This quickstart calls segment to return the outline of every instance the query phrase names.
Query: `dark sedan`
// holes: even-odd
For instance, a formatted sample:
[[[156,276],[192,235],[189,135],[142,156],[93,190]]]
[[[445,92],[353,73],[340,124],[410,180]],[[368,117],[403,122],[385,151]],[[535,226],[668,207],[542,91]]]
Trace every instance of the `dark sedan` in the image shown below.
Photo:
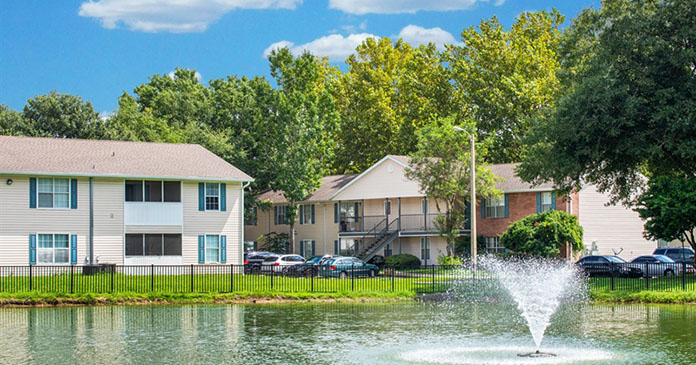
[[[625,277],[636,278],[641,277],[643,273],[641,269],[631,266],[624,260],[616,256],[604,255],[605,256],[596,255],[583,257],[576,264],[590,277]]]

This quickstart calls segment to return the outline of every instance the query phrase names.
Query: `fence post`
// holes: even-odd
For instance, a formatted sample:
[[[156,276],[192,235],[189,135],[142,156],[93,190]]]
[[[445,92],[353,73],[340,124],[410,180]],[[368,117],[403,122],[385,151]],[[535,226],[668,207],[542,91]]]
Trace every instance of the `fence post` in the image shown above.
[[[230,267],[230,292],[233,292],[234,290],[234,264],[231,264]]]
[[[33,274],[33,265],[30,265],[29,268],[29,291],[33,291],[33,286],[32,282]]]
[[[311,292],[314,292],[314,277],[315,273],[314,269],[310,269],[311,281]]]
[[[271,278],[270,285],[272,291],[274,284],[274,273],[275,271],[273,266],[271,266]]]
[[[610,283],[611,281],[610,287],[612,291],[613,291],[615,287],[614,278],[615,274],[614,273],[614,263],[612,262],[609,264],[611,265],[610,270]]]
[[[114,266],[111,266],[111,293],[115,292],[114,291],[114,277],[116,269],[116,265],[112,265]]]
[[[354,291],[354,279],[355,275],[354,274],[354,262],[351,266],[351,291]]]
[[[649,277],[650,279],[649,270],[649,265],[646,261],[645,266],[645,273],[646,285],[646,289],[650,290],[649,289],[650,285],[649,284]]]
[[[154,264],[151,264],[151,290],[149,291],[153,292],[154,290]]]
[[[686,266],[686,262],[683,261],[682,264],[682,290],[686,290],[685,281]]]
[[[394,291],[394,281],[395,271],[395,267],[392,267],[391,272],[391,289],[393,293]]]
[[[71,287],[70,291],[72,295],[74,292],[74,265],[71,265],[70,268],[70,283]]]
[[[194,264],[191,264],[190,271],[190,292],[193,293],[194,291]]]
[[[431,279],[432,279],[431,286],[431,292],[434,293],[435,293],[435,266],[433,265],[431,265],[432,276]]]

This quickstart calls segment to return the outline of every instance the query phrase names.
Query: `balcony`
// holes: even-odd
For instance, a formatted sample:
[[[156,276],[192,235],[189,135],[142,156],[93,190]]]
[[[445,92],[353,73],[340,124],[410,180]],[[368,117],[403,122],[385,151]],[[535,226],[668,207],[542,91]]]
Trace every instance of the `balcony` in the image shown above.
[[[126,225],[152,225],[179,226],[183,225],[183,207],[181,202],[129,202],[124,202],[124,220]]]

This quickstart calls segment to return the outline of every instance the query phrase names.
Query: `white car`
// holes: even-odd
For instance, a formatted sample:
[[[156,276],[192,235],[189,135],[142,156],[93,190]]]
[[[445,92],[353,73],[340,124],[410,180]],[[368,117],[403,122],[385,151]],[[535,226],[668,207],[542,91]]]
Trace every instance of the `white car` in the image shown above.
[[[282,272],[288,268],[288,267],[302,264],[306,261],[302,256],[294,254],[290,254],[288,255],[274,256],[270,256],[263,261],[261,268],[263,272]]]

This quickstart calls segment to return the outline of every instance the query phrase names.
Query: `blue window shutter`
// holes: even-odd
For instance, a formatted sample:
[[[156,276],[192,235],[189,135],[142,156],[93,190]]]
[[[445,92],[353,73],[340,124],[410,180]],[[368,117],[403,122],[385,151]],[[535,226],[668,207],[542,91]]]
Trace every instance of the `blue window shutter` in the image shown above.
[[[78,201],[77,196],[78,198],[77,192],[77,188],[78,184],[77,183],[77,179],[71,179],[70,184],[70,193],[71,197],[70,208],[73,209],[77,209],[77,205]]]
[[[304,241],[300,241],[300,255],[304,256]]]
[[[274,206],[274,225],[278,225],[278,206]]]
[[[220,263],[226,263],[227,250],[226,243],[226,235],[221,235],[220,238]]]
[[[536,211],[538,213],[536,214],[541,213],[541,193],[537,193],[536,196]]]
[[[221,183],[220,186],[220,211],[226,211],[226,185],[225,183]]]
[[[315,205],[311,205],[311,224],[315,224]]]
[[[299,222],[300,224],[304,224],[304,207],[305,206],[301,205],[299,207]]]
[[[198,210],[200,211],[204,211],[205,209],[205,183],[200,182],[202,183],[198,183],[198,187],[199,203]]]
[[[486,201],[487,200],[483,199],[481,201],[481,216],[482,218],[486,218]]]
[[[30,185],[30,191],[29,204],[30,208],[36,208],[37,204],[37,182],[36,178],[31,178],[29,179]]]
[[[553,193],[551,194],[552,204],[552,210],[556,210],[556,197],[555,193]]]
[[[29,264],[31,265],[35,265],[37,256],[36,249],[36,240],[37,236],[33,234],[29,236]]]
[[[334,223],[338,223],[338,203],[334,203]]]
[[[70,238],[70,264],[73,265],[77,264],[77,235],[71,235]]]
[[[315,256],[315,240],[312,240],[311,243],[312,247],[311,245],[311,255],[314,256]]]
[[[198,238],[198,260],[199,264],[203,264],[205,261],[205,236],[203,235],[199,235]]]
[[[334,240],[334,254],[338,255],[339,253],[339,242],[338,240]]]
[[[510,195],[506,194],[504,196],[504,205],[505,203],[504,212],[505,212],[504,217],[507,218],[509,217],[509,196]]]

